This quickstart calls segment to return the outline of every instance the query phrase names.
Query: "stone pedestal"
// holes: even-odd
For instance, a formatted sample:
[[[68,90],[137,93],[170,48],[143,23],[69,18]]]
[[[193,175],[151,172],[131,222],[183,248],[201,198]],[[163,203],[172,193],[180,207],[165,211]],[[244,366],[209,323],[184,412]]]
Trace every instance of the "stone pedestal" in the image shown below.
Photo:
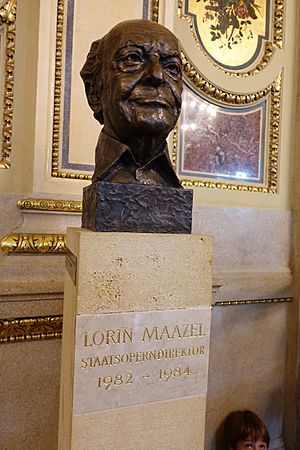
[[[68,251],[66,258],[63,341],[59,434],[59,450],[91,450],[95,449],[116,450],[139,450],[204,449],[204,440],[212,283],[211,276],[211,238],[194,234],[190,235],[127,233],[97,233],[72,227],[67,234]]]

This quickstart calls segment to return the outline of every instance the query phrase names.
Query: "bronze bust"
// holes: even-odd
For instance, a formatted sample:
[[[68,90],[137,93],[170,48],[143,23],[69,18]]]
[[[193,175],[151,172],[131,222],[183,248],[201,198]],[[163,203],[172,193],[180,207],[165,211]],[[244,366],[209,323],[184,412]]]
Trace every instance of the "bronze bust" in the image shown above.
[[[179,115],[181,106],[182,78],[180,55],[177,38],[166,28],[156,23],[145,20],[132,20],[119,23],[101,39],[93,42],[85,63],[80,73],[85,85],[85,90],[89,104],[94,113],[94,117],[104,126],[100,134],[96,149],[95,170],[92,181],[107,181],[115,183],[137,184],[181,188],[180,183],[172,167],[168,152],[166,138],[175,125]]]

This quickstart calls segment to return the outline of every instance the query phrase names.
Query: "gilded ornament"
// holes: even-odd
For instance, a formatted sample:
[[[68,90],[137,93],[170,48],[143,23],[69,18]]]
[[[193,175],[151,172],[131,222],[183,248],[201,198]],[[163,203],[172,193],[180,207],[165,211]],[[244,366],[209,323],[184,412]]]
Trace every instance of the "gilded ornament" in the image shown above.
[[[0,161],[0,168],[6,169],[10,168],[11,141],[12,133],[13,103],[14,75],[15,40],[15,34],[16,10],[17,0],[8,0],[0,9],[0,25],[5,26],[6,30],[5,55],[5,65],[4,88],[3,110],[2,141],[2,158]]]
[[[284,297],[282,298],[271,298],[265,299],[235,300],[231,300],[217,301],[214,306],[230,306],[243,305],[264,304],[285,303],[289,303],[293,301],[293,298],[289,297]]]
[[[62,334],[62,329],[63,319],[62,315],[56,315],[56,316],[8,319],[0,319],[0,343],[9,343],[32,340],[41,340],[57,338],[61,338]]]
[[[151,20],[154,22],[158,22],[159,12],[159,0],[152,0],[151,5]]]
[[[207,58],[217,69],[222,70],[222,72],[230,76],[241,77],[246,77],[255,75],[263,70],[269,63],[274,54],[276,49],[282,48],[283,42],[283,27],[284,5],[284,0],[273,0],[274,4],[273,13],[273,36],[272,41],[267,40],[264,44],[264,50],[258,63],[248,71],[231,70],[227,70],[212,60],[212,59],[204,49],[200,42],[195,29],[195,24],[191,15],[185,15],[183,9],[183,0],[178,0],[178,7],[177,11],[178,17],[188,21],[191,32],[198,46]],[[246,4],[242,5],[241,2],[235,8],[241,8]],[[243,18],[240,14],[240,18],[243,19]]]
[[[53,117],[52,150],[52,177],[86,180],[91,180],[91,174],[64,172],[59,170],[59,148],[60,136],[61,114],[62,79],[63,51],[63,36],[64,18],[65,0],[58,0],[57,3],[56,32],[56,41],[55,64],[54,94],[54,103],[53,108],[54,112]]]
[[[17,205],[20,209],[29,210],[36,210],[52,212],[75,212],[82,213],[82,202],[80,201],[63,200],[45,199],[37,199],[27,198],[25,199],[18,200]]]
[[[43,234],[45,235],[37,234],[19,234],[15,233],[6,236],[1,240],[0,245],[1,250],[7,254],[14,253],[65,253],[66,249],[66,244],[65,235]]]

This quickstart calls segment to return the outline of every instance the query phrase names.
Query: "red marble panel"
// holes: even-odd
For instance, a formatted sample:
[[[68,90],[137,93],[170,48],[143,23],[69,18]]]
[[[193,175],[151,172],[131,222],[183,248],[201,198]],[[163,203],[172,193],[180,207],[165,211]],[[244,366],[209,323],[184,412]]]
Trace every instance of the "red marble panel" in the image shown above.
[[[185,87],[183,99],[183,110],[179,125],[180,148],[179,163],[179,175],[184,176],[236,179],[247,181],[263,182],[263,165],[265,101],[256,106],[235,109],[222,107],[211,104],[200,97]]]

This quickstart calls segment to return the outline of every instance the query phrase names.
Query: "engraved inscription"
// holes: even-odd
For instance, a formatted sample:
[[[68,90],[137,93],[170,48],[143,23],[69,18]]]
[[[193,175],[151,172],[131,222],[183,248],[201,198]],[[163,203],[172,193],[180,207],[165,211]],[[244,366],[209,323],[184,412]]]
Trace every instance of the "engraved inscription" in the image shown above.
[[[206,394],[210,322],[210,307],[204,307],[187,310],[181,310],[87,315],[77,316],[74,386],[74,415],[83,413],[149,402]]]

